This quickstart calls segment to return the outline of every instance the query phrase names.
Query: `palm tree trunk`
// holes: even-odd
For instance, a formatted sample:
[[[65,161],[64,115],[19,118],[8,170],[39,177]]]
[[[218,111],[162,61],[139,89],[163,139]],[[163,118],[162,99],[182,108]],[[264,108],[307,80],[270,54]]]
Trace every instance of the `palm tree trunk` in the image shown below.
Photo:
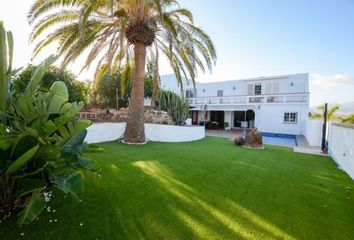
[[[127,143],[145,143],[144,116],[144,90],[145,72],[146,50],[146,45],[139,43],[134,45],[135,61],[135,70],[132,88],[131,98],[128,115],[127,126],[125,131],[124,140]]]

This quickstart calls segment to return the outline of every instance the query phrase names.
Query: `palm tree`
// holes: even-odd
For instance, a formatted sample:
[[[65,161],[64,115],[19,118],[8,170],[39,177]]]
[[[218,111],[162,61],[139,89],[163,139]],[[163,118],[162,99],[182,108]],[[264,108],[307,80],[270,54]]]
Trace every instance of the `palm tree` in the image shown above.
[[[338,105],[336,105],[328,109],[327,116],[328,121],[332,121],[341,120],[341,119],[336,113],[340,108],[340,106]],[[312,115],[311,118],[314,119],[323,119],[324,115],[324,111],[325,105],[321,105],[317,107],[317,110],[321,111],[321,113],[317,113]]]
[[[124,140],[130,143],[141,143],[145,141],[144,128],[144,116],[143,99],[146,59],[156,59],[160,53],[166,56],[175,74],[181,88],[183,88],[182,78],[191,79],[193,83],[198,69],[205,71],[207,67],[211,72],[212,66],[216,60],[216,52],[210,37],[201,29],[195,26],[192,14],[189,10],[181,8],[177,0],[40,0],[36,0],[29,12],[28,17],[29,23],[33,25],[33,29],[30,40],[37,42],[34,51],[34,57],[48,45],[54,42],[59,43],[58,52],[63,58],[62,64],[64,66],[72,62],[85,51],[88,55],[83,69],[89,68],[93,62],[97,63],[95,76],[96,80],[106,72],[114,72],[126,62],[134,61],[135,68],[132,86],[131,101],[129,108],[127,125]],[[43,32],[49,32],[46,36]],[[157,69],[158,64],[154,64]]]

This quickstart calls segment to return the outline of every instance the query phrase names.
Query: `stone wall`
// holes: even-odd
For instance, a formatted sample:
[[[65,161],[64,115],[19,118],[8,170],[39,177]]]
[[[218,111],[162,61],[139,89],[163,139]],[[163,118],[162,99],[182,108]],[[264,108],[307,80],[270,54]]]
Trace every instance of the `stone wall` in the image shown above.
[[[85,112],[90,112],[97,113],[97,119],[92,119],[93,121],[104,122],[104,121],[111,122],[126,122],[127,120],[128,112],[129,108],[121,108],[120,110],[112,109],[111,109],[90,108],[85,110]],[[145,123],[161,124],[168,125],[174,125],[175,123],[168,113],[163,111],[153,110],[149,108],[146,108],[144,113],[145,119]]]

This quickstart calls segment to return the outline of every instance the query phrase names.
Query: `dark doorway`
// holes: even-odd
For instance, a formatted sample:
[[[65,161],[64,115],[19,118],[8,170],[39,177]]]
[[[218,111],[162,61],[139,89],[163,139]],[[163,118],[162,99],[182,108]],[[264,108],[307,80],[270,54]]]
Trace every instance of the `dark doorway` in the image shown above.
[[[248,123],[248,128],[254,128],[255,116],[255,112],[252,110],[248,110],[246,113],[246,120]]]
[[[198,125],[199,124],[198,121],[198,111],[192,111],[192,125]]]
[[[242,122],[246,121],[247,123],[247,128],[254,128],[255,116],[255,112],[252,110],[249,110],[245,111],[235,111],[234,114],[234,126],[232,127],[239,128],[243,127],[242,124]]]
[[[235,111],[234,114],[234,127],[239,128],[241,128],[242,124],[241,126],[241,122],[243,122],[245,118],[245,112],[243,111]]]
[[[210,114],[210,124],[214,125],[213,126],[213,128],[224,128],[224,119],[225,115],[224,111],[211,111]]]

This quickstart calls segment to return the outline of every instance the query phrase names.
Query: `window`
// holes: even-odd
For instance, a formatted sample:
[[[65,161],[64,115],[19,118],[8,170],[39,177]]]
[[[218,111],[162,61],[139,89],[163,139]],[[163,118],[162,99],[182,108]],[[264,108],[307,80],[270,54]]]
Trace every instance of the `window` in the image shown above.
[[[254,94],[257,95],[261,95],[262,93],[262,85],[260,84],[256,84],[254,88]]]
[[[191,90],[186,90],[186,98],[193,98],[193,91]]]
[[[223,90],[217,90],[217,97],[223,97]]]
[[[284,113],[284,123],[292,124],[296,124],[297,122],[297,113]]]

